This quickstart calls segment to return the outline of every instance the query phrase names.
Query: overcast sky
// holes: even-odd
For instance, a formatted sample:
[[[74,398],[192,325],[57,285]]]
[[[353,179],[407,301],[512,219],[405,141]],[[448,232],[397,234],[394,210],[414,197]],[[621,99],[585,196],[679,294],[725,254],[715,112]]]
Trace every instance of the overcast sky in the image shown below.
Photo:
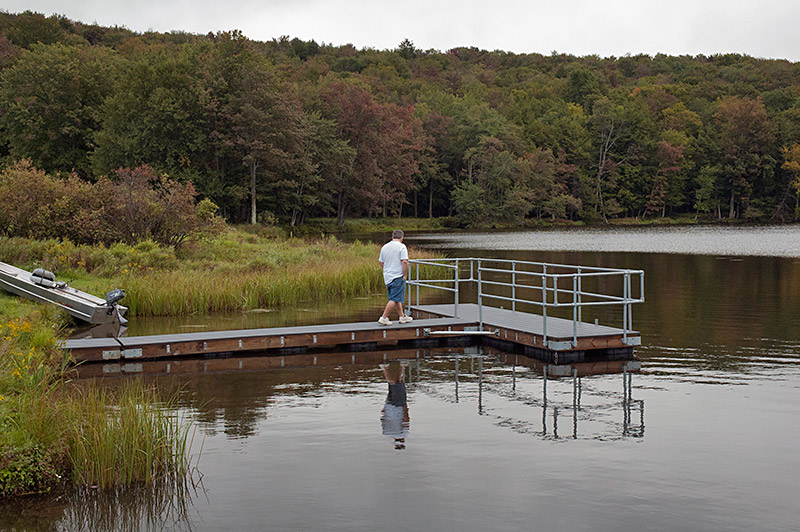
[[[2,9],[13,14],[29,9],[49,15],[57,12],[75,20],[107,26],[119,25],[140,32],[151,30],[165,32],[177,30],[203,34],[222,30],[239,29],[251,39],[265,41],[285,35],[337,45],[351,43],[358,48],[392,49],[407,37],[419,48],[445,50],[459,46],[474,46],[482,49],[547,54],[555,50],[576,55],[622,56],[628,53],[690,55],[735,52],[758,57],[800,60],[800,0],[674,0],[670,1],[632,0],[393,0],[128,0],[2,0]]]

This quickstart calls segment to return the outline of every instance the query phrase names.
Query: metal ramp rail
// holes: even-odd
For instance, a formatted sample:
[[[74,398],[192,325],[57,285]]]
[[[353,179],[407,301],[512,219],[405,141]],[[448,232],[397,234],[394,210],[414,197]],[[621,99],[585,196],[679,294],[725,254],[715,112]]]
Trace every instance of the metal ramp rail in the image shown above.
[[[632,304],[644,303],[644,270],[636,270],[486,258],[453,258],[448,259],[410,259],[407,286],[407,300],[409,309],[420,306],[420,289],[424,288],[453,293],[454,317],[459,318],[459,303],[463,303],[461,289],[464,283],[476,283],[479,318],[479,330],[483,330],[483,308],[491,306],[487,302],[510,302],[512,312],[517,312],[517,305],[530,305],[541,309],[544,339],[547,343],[547,320],[549,308],[572,307],[572,346],[578,345],[578,325],[582,323],[582,311],[584,307],[607,306],[622,306],[622,342],[628,346],[640,341],[640,337],[628,337],[633,330]],[[433,278],[428,278],[428,273],[442,271]],[[586,285],[593,285],[586,290]]]

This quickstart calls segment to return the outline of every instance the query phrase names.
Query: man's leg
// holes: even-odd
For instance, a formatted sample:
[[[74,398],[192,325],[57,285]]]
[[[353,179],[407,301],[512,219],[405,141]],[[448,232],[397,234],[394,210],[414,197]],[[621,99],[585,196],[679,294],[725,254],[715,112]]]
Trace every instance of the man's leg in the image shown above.
[[[398,303],[399,311],[399,321],[401,324],[408,323],[414,320],[413,319],[413,318],[405,313],[403,308],[402,303]]]
[[[397,302],[397,304],[399,316],[401,318],[405,316],[405,315],[402,302]]]
[[[388,301],[382,316],[382,318],[388,318],[390,313],[395,307],[398,303],[397,303],[393,301]]]

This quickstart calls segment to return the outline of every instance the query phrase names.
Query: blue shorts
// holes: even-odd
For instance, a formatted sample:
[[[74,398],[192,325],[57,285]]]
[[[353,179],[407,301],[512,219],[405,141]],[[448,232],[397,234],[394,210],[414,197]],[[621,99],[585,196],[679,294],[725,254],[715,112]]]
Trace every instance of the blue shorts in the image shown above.
[[[387,293],[389,301],[404,303],[405,291],[405,279],[402,277],[397,277],[391,281],[387,286]]]

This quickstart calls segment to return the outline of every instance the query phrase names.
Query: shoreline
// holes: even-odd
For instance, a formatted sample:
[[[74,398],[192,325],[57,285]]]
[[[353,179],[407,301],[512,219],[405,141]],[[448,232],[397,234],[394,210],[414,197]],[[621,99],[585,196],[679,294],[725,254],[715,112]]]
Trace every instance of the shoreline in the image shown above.
[[[338,226],[335,218],[313,218],[301,226],[276,225],[276,228],[290,237],[317,237],[329,235],[341,235],[386,232],[399,229],[409,232],[448,231],[461,232],[484,231],[529,231],[555,229],[588,228],[596,229],[638,227],[697,227],[701,226],[738,227],[792,226],[800,224],[800,220],[786,223],[773,223],[761,221],[735,220],[724,219],[720,220],[696,220],[692,217],[661,218],[647,219],[625,218],[615,219],[606,224],[600,223],[586,223],[582,221],[556,220],[557,221],[540,220],[520,225],[510,225],[496,224],[471,227],[462,227],[454,224],[452,218],[445,217],[435,218],[390,218],[360,218],[348,219],[342,227]]]

